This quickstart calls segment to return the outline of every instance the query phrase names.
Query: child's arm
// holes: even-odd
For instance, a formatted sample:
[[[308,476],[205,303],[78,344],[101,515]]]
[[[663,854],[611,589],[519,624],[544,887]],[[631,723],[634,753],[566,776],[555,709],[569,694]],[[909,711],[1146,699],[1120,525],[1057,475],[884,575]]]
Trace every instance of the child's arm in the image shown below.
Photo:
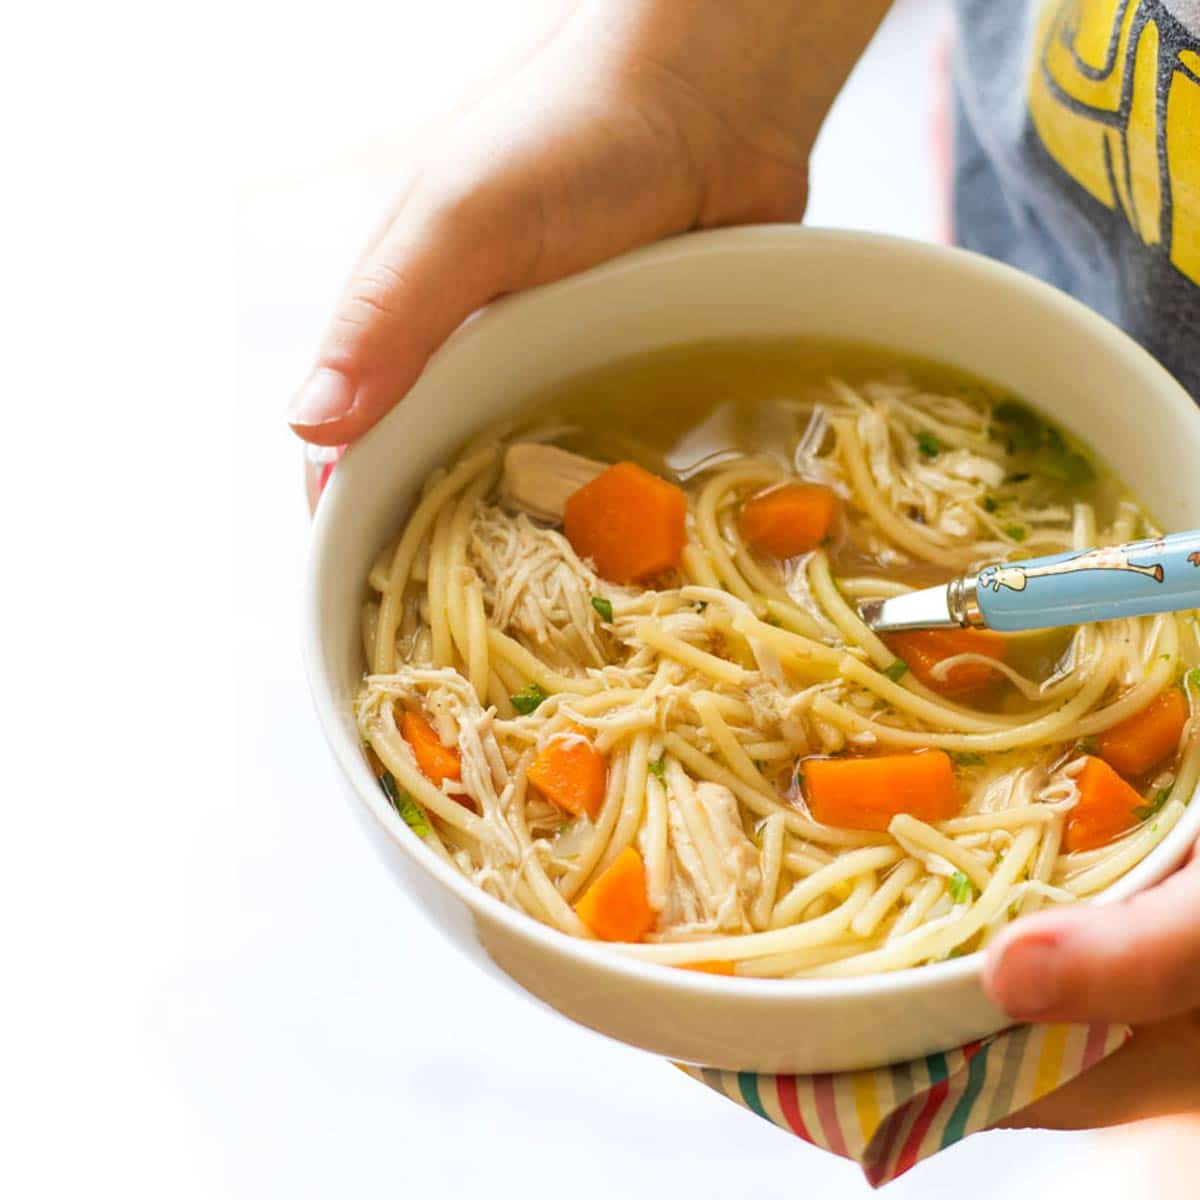
[[[888,0],[592,0],[580,4],[553,37],[501,85],[452,124],[361,260],[336,309],[313,373],[294,401],[288,419],[301,438],[324,445],[344,444],[371,426],[407,391],[433,351],[466,316],[498,295],[567,275],[638,245],[691,228],[799,218],[806,206],[809,153],[826,112],[888,6]]]

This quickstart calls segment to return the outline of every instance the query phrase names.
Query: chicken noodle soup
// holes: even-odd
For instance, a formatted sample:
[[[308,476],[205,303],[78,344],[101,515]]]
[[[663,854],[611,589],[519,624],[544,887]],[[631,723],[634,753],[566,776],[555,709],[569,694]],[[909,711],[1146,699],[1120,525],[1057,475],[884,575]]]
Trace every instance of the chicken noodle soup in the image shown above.
[[[991,562],[1124,541],[1155,532],[1149,518],[1089,453],[1020,402],[955,373],[857,348],[778,342],[689,346],[613,365],[546,395],[518,421],[483,435],[429,480],[405,527],[372,567],[362,626],[368,670],[356,702],[357,721],[384,790],[413,831],[483,889],[565,933],[621,943],[623,952],[676,967],[760,977],[849,975],[911,967],[981,948],[1014,916],[1095,894],[1140,861],[1176,823],[1200,778],[1200,645],[1194,613],[1126,620],[1034,634],[946,631],[877,638],[858,619],[857,602],[947,580]]]

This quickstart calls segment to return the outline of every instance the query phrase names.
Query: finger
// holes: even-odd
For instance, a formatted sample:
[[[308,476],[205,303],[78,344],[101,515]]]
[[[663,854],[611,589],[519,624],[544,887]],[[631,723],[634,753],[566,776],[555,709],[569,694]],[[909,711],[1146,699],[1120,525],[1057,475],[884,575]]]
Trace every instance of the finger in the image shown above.
[[[600,154],[591,139],[568,136],[527,156],[513,155],[507,162],[459,172],[448,182],[416,185],[394,222],[359,267],[338,306],[314,371],[289,410],[289,423],[302,438],[328,446],[352,441],[381,418],[411,387],[431,354],[468,315],[504,293],[556,279],[694,223],[699,197],[683,170],[648,182],[644,147],[617,138]]]
[[[340,301],[313,374],[293,403],[288,419],[299,436],[321,445],[341,444],[359,436],[395,404],[414,382],[432,351],[471,313],[503,293],[564,276],[649,241],[690,228],[704,216],[705,189],[697,163],[697,145],[708,145],[709,129],[684,137],[674,108],[656,93],[625,90],[616,101],[611,78],[580,79],[580,56],[561,49],[530,68],[493,107],[474,110],[447,141],[444,158],[418,180],[382,238],[369,250]]]
[[[376,422],[411,386],[433,350],[466,316],[511,285],[537,245],[536,210],[531,211],[520,194],[482,186],[461,195],[417,184],[379,241],[363,258],[339,302],[314,369],[289,410],[289,424],[306,440],[329,446],[351,441]]]
[[[1149,1022],[1200,1006],[1200,859],[1196,847],[1188,864],[1157,887],[1118,903],[1049,911],[1021,920],[1003,932],[989,952],[984,969],[984,987],[1003,1009],[1018,1020]]]

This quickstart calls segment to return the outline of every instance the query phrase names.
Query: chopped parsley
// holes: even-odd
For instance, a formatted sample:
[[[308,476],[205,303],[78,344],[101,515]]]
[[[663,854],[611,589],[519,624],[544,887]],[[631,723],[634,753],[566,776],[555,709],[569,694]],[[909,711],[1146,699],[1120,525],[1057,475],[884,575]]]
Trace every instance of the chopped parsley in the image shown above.
[[[948,887],[951,897],[956,904],[964,903],[973,898],[976,890],[974,884],[964,872],[957,870],[949,879]]]
[[[973,752],[956,752],[951,755],[954,762],[960,766],[979,766],[984,765],[986,761],[983,755]]]
[[[1033,476],[1028,472],[1014,472],[1005,477],[1005,483],[1018,484],[1026,482]]]
[[[1056,434],[1056,443],[1043,446],[1035,454],[1033,460],[1034,465],[1040,474],[1072,486],[1079,486],[1091,482],[1095,477],[1095,471],[1091,463],[1083,454],[1067,449],[1062,443],[1061,438]]]
[[[996,514],[1004,502],[1001,498],[988,494],[983,497],[982,501],[982,505],[985,511],[990,514]]]
[[[1190,669],[1184,676],[1183,681],[1185,687],[1191,686],[1200,689],[1200,667]]]
[[[1033,474],[1072,486],[1081,486],[1095,479],[1095,470],[1089,459],[1083,454],[1069,447],[1060,431],[1046,422],[1024,405],[1014,401],[1006,401],[994,406],[993,415],[996,424],[989,431],[993,439],[1004,442],[1008,455],[1027,455],[1033,471],[1008,476],[1010,482],[1023,482]]]
[[[895,658],[891,664],[882,671],[884,675],[894,682],[898,682],[909,670],[908,664],[900,658]]]
[[[510,697],[510,701],[517,712],[523,715],[528,715],[532,713],[548,698],[548,694],[536,681]]]
[[[1006,443],[1010,454],[1018,451],[1033,452],[1041,448],[1045,441],[1047,431],[1044,422],[1028,408],[1021,404],[1013,401],[1006,401],[994,406],[993,416],[1002,426],[1001,437]]]
[[[395,806],[399,803],[400,790],[392,773],[385,770],[379,777],[380,784],[385,794],[391,803]]]
[[[1093,735],[1088,735],[1081,739],[1076,746],[1076,752],[1082,754],[1096,756],[1099,752],[1099,744],[1097,739]]]
[[[648,771],[661,781],[665,781],[665,762],[663,757],[648,763]]]
[[[1019,525],[1012,525],[1004,527],[1004,532],[1014,541],[1020,543],[1026,540],[1028,532],[1025,526]]]
[[[420,837],[424,838],[432,831],[424,811],[408,792],[400,788],[391,772],[385,770],[380,777],[381,786],[396,811],[411,829]]]
[[[1145,821],[1157,815],[1169,800],[1173,790],[1172,786],[1166,786],[1157,790],[1147,803],[1134,809],[1132,814],[1140,821]]]
[[[916,436],[918,449],[923,456],[931,459],[936,457],[944,450],[944,445],[938,435],[926,430],[921,430]]]
[[[604,622],[612,623],[613,618],[613,607],[611,601],[606,598],[598,596],[592,596],[590,601],[591,605]]]

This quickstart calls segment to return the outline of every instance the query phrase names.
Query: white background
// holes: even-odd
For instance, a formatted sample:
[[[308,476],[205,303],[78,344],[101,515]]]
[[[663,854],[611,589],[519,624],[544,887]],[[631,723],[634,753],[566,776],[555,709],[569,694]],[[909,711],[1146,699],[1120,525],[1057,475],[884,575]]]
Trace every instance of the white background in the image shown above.
[[[298,448],[281,421],[351,257],[429,125],[560,4],[354,0],[318,5],[249,0],[236,6],[50,6],[15,17],[0,51],[7,185],[3,199],[4,475],[6,748],[0,899],[3,944],[0,1193],[6,1196],[334,1197],[613,1197],[869,1194],[856,1169],[784,1135],[652,1059],[571,1026],[468,968],[411,913],[347,813],[311,712],[299,666],[297,596],[307,532]],[[929,121],[939,84],[931,65],[946,13],[933,0],[902,0],[829,121],[815,162],[812,220],[937,237],[942,193],[930,160]],[[1141,1195],[1130,1139],[995,1133],[951,1150],[889,1190],[891,1198]]]

